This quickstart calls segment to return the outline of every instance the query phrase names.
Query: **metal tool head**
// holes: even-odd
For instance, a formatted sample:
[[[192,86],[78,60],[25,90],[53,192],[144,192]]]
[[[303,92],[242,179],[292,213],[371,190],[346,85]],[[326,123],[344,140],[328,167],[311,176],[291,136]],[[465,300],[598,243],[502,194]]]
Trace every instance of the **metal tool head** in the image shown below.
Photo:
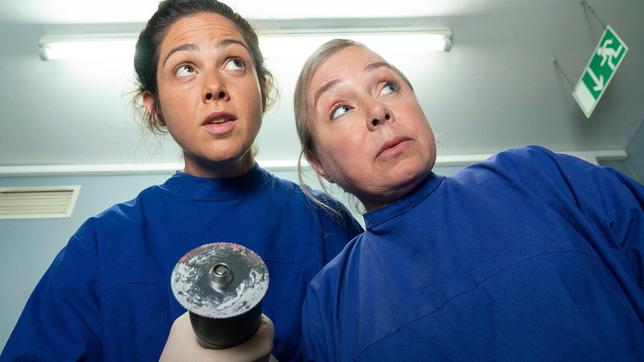
[[[218,319],[231,318],[246,313],[260,303],[267,290],[269,281],[268,271],[262,259],[251,250],[239,244],[219,242],[204,245],[192,250],[182,257],[176,265],[172,273],[171,282],[172,291],[181,305],[191,312],[203,317]]]

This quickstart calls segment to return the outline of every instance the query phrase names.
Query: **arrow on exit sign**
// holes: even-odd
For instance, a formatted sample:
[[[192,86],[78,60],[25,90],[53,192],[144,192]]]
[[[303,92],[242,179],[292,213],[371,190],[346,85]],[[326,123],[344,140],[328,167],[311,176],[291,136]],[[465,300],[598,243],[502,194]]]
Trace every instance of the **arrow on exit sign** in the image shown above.
[[[591,57],[573,91],[573,96],[588,119],[589,118],[604,92],[628,50],[628,48],[611,27],[607,26]]]

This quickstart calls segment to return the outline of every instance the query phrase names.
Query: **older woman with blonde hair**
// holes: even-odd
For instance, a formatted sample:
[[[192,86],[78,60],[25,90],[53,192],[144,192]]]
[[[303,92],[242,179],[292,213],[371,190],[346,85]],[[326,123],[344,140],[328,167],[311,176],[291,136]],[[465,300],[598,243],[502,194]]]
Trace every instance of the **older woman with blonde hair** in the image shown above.
[[[319,175],[357,197],[365,205],[365,233],[357,237],[311,282],[303,310],[305,353],[310,360],[324,361],[517,360],[640,360],[644,355],[644,188],[640,184],[611,169],[601,167],[536,146],[506,150],[449,178],[432,173],[436,155],[434,134],[408,80],[399,70],[362,44],[339,39],[323,44],[306,62],[298,80],[295,93],[296,122],[305,157]]]

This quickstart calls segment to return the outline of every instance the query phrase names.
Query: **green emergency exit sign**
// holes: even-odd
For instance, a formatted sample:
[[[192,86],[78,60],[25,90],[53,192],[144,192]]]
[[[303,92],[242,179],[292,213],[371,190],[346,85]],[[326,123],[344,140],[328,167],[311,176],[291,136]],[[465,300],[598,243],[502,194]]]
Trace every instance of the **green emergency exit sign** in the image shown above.
[[[611,27],[607,26],[591,57],[573,91],[573,96],[588,119],[590,117],[594,109],[627,52],[628,48]]]

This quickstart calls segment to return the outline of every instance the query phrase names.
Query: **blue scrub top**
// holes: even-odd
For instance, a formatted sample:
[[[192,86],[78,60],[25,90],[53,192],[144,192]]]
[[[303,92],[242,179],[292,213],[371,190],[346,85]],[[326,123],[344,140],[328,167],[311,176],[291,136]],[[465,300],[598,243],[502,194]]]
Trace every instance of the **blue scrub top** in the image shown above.
[[[2,361],[41,359],[56,360],[157,361],[160,355],[173,321],[185,311],[174,298],[170,288],[170,274],[177,261],[188,251],[202,244],[214,242],[235,242],[250,248],[260,255],[267,265],[270,275],[270,285],[263,302],[263,312],[271,318],[275,327],[274,355],[281,361],[297,360],[300,356],[301,326],[301,306],[308,283],[324,264],[337,254],[362,229],[340,204],[321,194],[315,195],[339,210],[340,216],[334,216],[311,203],[296,184],[276,178],[257,166],[246,175],[232,179],[218,180],[195,177],[178,172],[162,185],[150,187],[128,202],[116,205],[101,214],[86,221],[59,254],[34,291],[0,357]]]
[[[396,202],[365,214],[366,232],[354,240],[311,283],[303,312],[305,350],[308,359],[318,361],[411,361],[440,360],[471,361],[491,360],[510,361],[627,361],[644,360],[644,187],[612,169],[601,168],[569,156],[555,154],[540,147],[533,146],[502,152],[491,159],[467,168],[453,177],[430,176],[413,192]]]

